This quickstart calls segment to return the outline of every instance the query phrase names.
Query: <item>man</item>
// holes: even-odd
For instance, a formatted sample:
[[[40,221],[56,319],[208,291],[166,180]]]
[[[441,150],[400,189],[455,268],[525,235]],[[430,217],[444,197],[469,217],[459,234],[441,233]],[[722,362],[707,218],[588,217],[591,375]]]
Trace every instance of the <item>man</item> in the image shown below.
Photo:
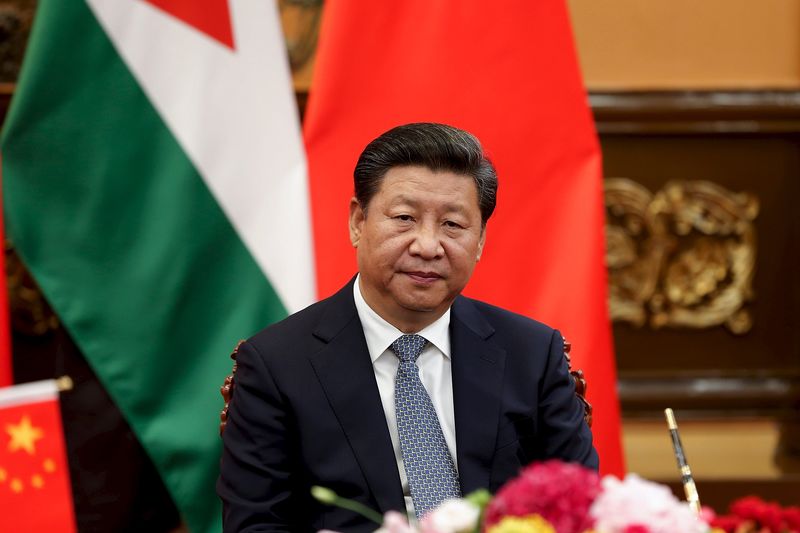
[[[484,488],[494,491],[531,461],[555,457],[597,468],[599,462],[563,356],[563,342],[558,332],[532,320],[460,295],[480,257],[485,243],[487,222],[495,207],[497,173],[472,134],[442,124],[410,124],[392,129],[368,144],[354,169],[355,195],[350,204],[350,240],[356,249],[359,274],[335,295],[269,327],[238,347],[236,390],[231,400],[217,490],[224,503],[224,531],[373,531],[377,526],[346,510],[324,506],[311,499],[310,486],[321,485],[378,511],[406,510],[420,516],[446,498]]]

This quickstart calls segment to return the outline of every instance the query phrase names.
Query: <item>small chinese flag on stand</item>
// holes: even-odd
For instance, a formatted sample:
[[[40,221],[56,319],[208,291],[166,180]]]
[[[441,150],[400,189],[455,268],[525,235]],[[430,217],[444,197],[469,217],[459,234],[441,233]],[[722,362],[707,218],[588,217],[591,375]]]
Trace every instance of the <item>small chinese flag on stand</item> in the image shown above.
[[[58,386],[55,380],[48,380],[8,387],[0,388],[0,510],[0,530],[34,533],[43,532],[75,532],[76,528],[67,460],[59,406]]]

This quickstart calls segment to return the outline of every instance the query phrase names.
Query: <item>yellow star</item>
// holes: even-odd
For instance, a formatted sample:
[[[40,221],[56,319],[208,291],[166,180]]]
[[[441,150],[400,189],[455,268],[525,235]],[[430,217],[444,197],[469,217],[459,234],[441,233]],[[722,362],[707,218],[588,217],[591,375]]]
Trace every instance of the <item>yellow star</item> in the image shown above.
[[[29,454],[33,455],[35,452],[35,441],[43,438],[44,432],[39,428],[32,426],[28,416],[23,416],[19,424],[6,424],[6,432],[10,435],[11,439],[8,446],[9,451],[12,452],[23,449]]]

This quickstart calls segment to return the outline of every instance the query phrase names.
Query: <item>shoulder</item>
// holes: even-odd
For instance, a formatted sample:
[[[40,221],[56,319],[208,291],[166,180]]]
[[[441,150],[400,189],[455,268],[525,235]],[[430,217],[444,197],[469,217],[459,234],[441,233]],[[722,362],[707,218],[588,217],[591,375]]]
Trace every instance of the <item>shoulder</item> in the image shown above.
[[[478,300],[462,296],[458,298],[454,304],[453,309],[455,316],[469,323],[479,323],[482,319],[490,329],[494,330],[492,336],[502,338],[506,337],[519,338],[523,341],[529,341],[534,339],[540,342],[551,342],[554,336],[560,336],[557,330],[546,324],[528,317],[491,304]]]
[[[248,339],[247,343],[260,354],[293,354],[308,353],[319,347],[321,342],[354,319],[358,319],[353,299],[351,282],[333,295],[290,315],[284,319],[266,327]]]
[[[328,303],[328,300],[322,300],[286,317],[278,322],[268,325],[247,340],[248,343],[256,345],[278,343],[287,338],[295,338],[299,335],[311,333],[314,327],[319,321]]]

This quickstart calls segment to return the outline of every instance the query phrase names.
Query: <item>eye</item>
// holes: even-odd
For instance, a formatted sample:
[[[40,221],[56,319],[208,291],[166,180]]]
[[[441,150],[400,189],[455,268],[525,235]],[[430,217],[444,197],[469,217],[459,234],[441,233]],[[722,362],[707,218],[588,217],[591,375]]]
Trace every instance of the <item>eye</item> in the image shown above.
[[[411,222],[414,220],[412,216],[407,214],[400,214],[402,215],[397,215],[393,217],[396,220],[398,220],[402,222]]]
[[[451,220],[446,220],[444,223],[445,226],[450,229],[463,229],[463,226],[456,222]]]

